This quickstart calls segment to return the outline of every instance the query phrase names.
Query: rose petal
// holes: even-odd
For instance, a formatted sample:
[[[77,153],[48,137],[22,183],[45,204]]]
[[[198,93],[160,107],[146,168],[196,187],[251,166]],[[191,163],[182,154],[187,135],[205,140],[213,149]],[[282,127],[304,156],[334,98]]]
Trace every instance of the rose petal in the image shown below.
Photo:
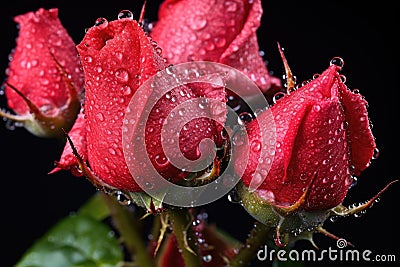
[[[83,111],[81,110],[72,128],[68,133],[68,135],[71,139],[77,151],[84,161],[87,159],[87,148],[86,135],[85,120]],[[61,170],[72,170],[78,166],[78,162],[76,158],[73,153],[71,145],[67,142],[63,150],[60,160],[56,163],[56,167],[49,173],[51,174]]]
[[[351,162],[354,167],[354,175],[358,177],[362,171],[368,167],[373,156],[376,145],[374,137],[371,130],[368,114],[366,106],[367,102],[362,95],[353,93],[345,87],[340,91],[342,98],[344,111],[348,127],[349,137],[351,144]]]
[[[85,74],[85,110],[87,133],[88,155],[89,164],[96,175],[109,185],[119,188],[136,191],[141,190],[133,179],[124,160],[122,145],[122,127],[126,109],[132,96],[142,82],[162,68],[163,61],[157,53],[142,29],[135,20],[128,19],[121,19],[90,28],[82,41],[77,47],[82,60]]]
[[[64,67],[66,72],[71,76],[71,81],[79,94],[83,88],[83,74],[80,68],[80,63],[75,45],[72,39],[66,30],[62,25],[58,17],[58,9],[55,8],[47,10],[42,8],[34,12],[29,12],[23,15],[16,16],[15,21],[19,24],[20,32],[17,41],[17,45],[11,56],[12,60],[10,62],[7,82],[13,85],[24,95],[47,115],[57,114],[58,109],[64,106],[67,102],[69,98],[68,89],[61,74],[58,69],[54,58]],[[6,86],[6,95],[8,99],[8,106],[18,114],[25,114],[29,112],[28,106],[14,90]]]
[[[199,1],[183,0],[181,1],[165,1],[160,7],[159,18],[151,33],[152,37],[157,41],[170,63],[175,64],[195,60],[199,61],[203,60],[223,63],[241,70],[257,84],[261,90],[265,91],[273,87],[281,87],[281,81],[270,75],[263,59],[259,54],[259,49],[256,32],[259,26],[262,13],[261,0],[256,0],[251,2],[246,0],[224,1],[215,1],[205,0]]]

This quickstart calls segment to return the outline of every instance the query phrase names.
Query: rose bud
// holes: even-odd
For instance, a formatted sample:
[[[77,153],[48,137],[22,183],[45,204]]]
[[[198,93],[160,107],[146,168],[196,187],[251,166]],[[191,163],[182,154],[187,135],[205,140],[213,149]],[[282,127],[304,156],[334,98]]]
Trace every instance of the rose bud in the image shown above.
[[[263,12],[260,0],[251,1],[245,0],[226,1],[196,0],[166,0],[161,4],[158,16],[158,20],[150,33],[153,38],[163,48],[164,54],[170,64],[175,64],[190,61],[210,61],[225,64],[243,72],[264,92],[281,88],[281,81],[270,74],[264,61],[260,54],[256,32],[260,24],[260,20]]]
[[[132,19],[132,13],[126,10],[119,13],[118,20],[108,21],[104,18],[99,18],[93,27],[89,28],[81,43],[77,45],[85,76],[85,97],[83,110],[76,123],[68,134],[68,142],[61,157],[52,173],[61,170],[76,169],[84,174],[93,184],[101,189],[119,190],[125,192],[139,192],[143,191],[134,178],[125,160],[122,136],[127,123],[134,130],[140,120],[146,101],[152,98],[158,87],[153,87],[148,91],[136,92],[148,79],[167,67],[161,53],[161,49],[144,31],[139,23]],[[155,169],[166,178],[183,179],[182,171],[171,164],[163,152],[161,137],[161,131],[167,116],[171,110],[179,104],[189,99],[206,96],[223,101],[225,97],[223,87],[215,89],[200,84],[191,86],[181,85],[174,88],[158,100],[151,112],[145,124],[146,136],[141,142],[147,146],[144,152],[150,159]],[[216,123],[207,119],[199,118],[187,124],[187,131],[182,131],[179,140],[185,148],[182,153],[190,159],[196,158],[197,147],[202,139],[209,138],[219,144],[220,130]],[[141,162],[133,162],[135,175],[139,172],[145,172],[150,166],[146,166]],[[125,118],[126,112],[131,109],[137,113],[135,117],[129,120]],[[133,107],[128,105],[134,96],[141,98]],[[153,202],[141,203],[151,210],[156,209]],[[194,131],[199,125],[208,131]],[[152,178],[144,176],[150,182]]]
[[[331,215],[346,215],[358,213],[371,205],[376,196],[371,200],[357,207],[347,208],[341,205],[355,179],[368,167],[376,149],[376,144],[372,133],[366,108],[367,102],[359,92],[349,90],[346,85],[344,76],[339,73],[343,65],[343,59],[333,58],[329,67],[324,72],[296,90],[292,88],[269,109],[260,114],[257,118],[246,125],[248,142],[240,146],[236,146],[237,155],[243,155],[247,150],[249,154],[248,163],[240,158],[235,158],[235,166],[238,173],[243,173],[238,190],[244,207],[256,218],[267,225],[276,228],[277,244],[281,243],[279,237],[289,233],[296,235],[317,229],[325,233],[321,226],[324,220]],[[275,143],[269,142],[275,138]]]
[[[19,24],[19,34],[16,47],[10,55],[10,62],[7,71],[7,79],[4,86],[9,108],[17,114],[12,114],[0,110],[0,116],[20,124],[33,134],[42,137],[63,137],[61,128],[69,130],[73,124],[80,109],[80,94],[83,89],[83,74],[75,44],[58,18],[58,10],[54,8],[47,10],[41,8],[35,12],[30,12],[17,16],[13,19]]]

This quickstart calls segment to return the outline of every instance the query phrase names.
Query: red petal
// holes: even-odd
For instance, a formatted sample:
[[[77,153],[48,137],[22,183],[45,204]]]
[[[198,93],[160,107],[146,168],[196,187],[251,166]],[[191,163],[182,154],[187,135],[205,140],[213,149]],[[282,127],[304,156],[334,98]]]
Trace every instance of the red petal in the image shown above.
[[[195,227],[196,237],[199,241],[199,248],[203,258],[202,267],[220,267],[226,265],[226,261],[232,258],[235,254],[235,244],[229,243],[221,237],[217,231],[217,228],[213,225],[209,225],[203,222],[202,221],[202,226]],[[180,252],[178,243],[174,234],[170,234],[167,238],[166,242],[160,256],[159,266],[164,267],[168,267],[175,266],[173,267],[185,266],[183,258]]]
[[[309,190],[306,199],[305,208],[309,210],[325,210],[336,206],[342,202],[346,195],[349,187],[350,175],[349,168],[350,166],[348,154],[349,148],[346,130],[342,128],[345,118],[341,105],[338,99],[334,99],[316,103],[304,119],[298,132],[293,150],[293,156],[287,170],[289,179],[287,182],[291,187],[285,187],[278,193],[284,195],[288,192],[296,192],[300,196],[305,190]],[[311,186],[301,187],[303,179],[308,179],[312,184]]]
[[[163,53],[168,59],[170,63],[175,64],[195,60],[199,61],[203,60],[223,63],[234,67],[244,72],[264,91],[273,86],[281,87],[280,80],[270,75],[262,58],[259,54],[259,48],[257,40],[256,31],[259,26],[262,12],[261,1],[256,0],[251,3],[246,0],[225,1],[195,0],[184,0],[180,1],[166,1],[160,6],[159,19],[152,31],[151,35],[163,49]]]
[[[86,135],[85,120],[83,112],[81,111],[78,116],[72,128],[68,134],[82,159],[85,160],[87,159],[87,148]],[[78,163],[73,153],[72,148],[68,141],[65,146],[59,161],[56,163],[56,167],[49,173],[51,174],[63,169],[64,170],[73,170],[73,168],[77,167]]]
[[[375,140],[370,127],[368,114],[366,106],[367,102],[360,94],[356,94],[350,91],[345,87],[342,88],[341,93],[343,103],[343,107],[348,125],[348,131],[351,144],[351,163],[354,167],[354,175],[358,176],[364,169],[368,167],[373,156],[376,145]]]
[[[159,264],[160,267],[172,267],[170,266],[179,267],[185,267],[185,264],[182,256],[178,248],[178,243],[176,239],[175,235],[171,234],[172,235],[169,235],[166,241],[165,247],[162,252],[162,256],[160,257]]]
[[[171,178],[175,181],[182,178],[182,169],[174,167],[172,163],[168,161],[164,153],[165,149],[170,152],[170,158],[175,158],[179,157],[171,155],[181,153],[189,160],[195,160],[200,158],[198,146],[202,139],[211,139],[218,147],[222,145],[222,139],[221,132],[225,119],[226,112],[225,103],[226,98],[224,87],[213,88],[208,84],[195,83],[187,86],[180,86],[175,88],[169,92],[169,96],[161,98],[155,106],[149,116],[146,126],[146,141],[147,151],[153,164],[160,173],[166,178]],[[179,110],[177,115],[171,120],[166,123],[165,117],[171,113],[173,109],[184,102],[199,99],[199,97],[215,99],[224,106],[219,108],[204,103],[204,107],[200,107],[197,103],[188,106]],[[177,132],[179,132],[179,146],[175,146],[171,140],[174,140]],[[169,127],[172,131],[161,132],[163,125]],[[197,118],[191,120],[185,118],[189,118],[195,114]],[[183,121],[188,121],[182,128],[181,125]],[[162,133],[164,134],[161,140]]]
[[[56,114],[59,108],[65,105],[69,98],[68,89],[63,79],[51,54],[53,54],[57,61],[64,67],[66,72],[70,75],[75,88],[79,93],[83,88],[83,74],[80,68],[80,64],[75,44],[61,23],[58,17],[58,9],[48,9],[50,10],[41,9],[21,15],[15,17],[15,21],[19,24],[20,29],[16,47],[12,55],[12,59],[10,62],[7,82],[15,86],[24,95],[47,115]],[[19,114],[27,114],[29,110],[25,102],[10,88],[6,87],[6,92],[9,107]]]
[[[77,47],[82,60],[85,74],[85,109],[87,133],[88,155],[89,164],[96,175],[109,185],[130,191],[136,191],[141,190],[132,178],[125,161],[122,146],[122,129],[125,112],[131,98],[141,83],[164,67],[162,59],[156,52],[143,30],[136,21],[129,19],[121,19],[90,28],[82,41]]]

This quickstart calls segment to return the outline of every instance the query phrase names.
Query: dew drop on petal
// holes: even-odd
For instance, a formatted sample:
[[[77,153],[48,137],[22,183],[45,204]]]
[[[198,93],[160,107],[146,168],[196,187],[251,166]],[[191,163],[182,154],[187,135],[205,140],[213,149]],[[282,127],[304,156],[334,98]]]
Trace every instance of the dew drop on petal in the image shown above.
[[[195,31],[203,29],[207,24],[207,21],[205,17],[198,15],[191,17],[191,18],[188,22],[189,27],[193,30],[195,30]]]
[[[109,148],[108,152],[112,155],[115,155],[116,153],[114,149],[113,148]]]
[[[89,63],[91,63],[93,60],[94,59],[90,56],[86,56],[84,57],[84,61],[85,61]]]
[[[238,123],[241,125],[245,125],[252,121],[253,117],[252,116],[249,112],[243,112],[239,114],[238,119]]]
[[[115,75],[117,82],[122,83],[127,83],[129,80],[129,74],[127,70],[123,68],[118,69],[115,73]]]
[[[125,19],[123,18],[133,19],[133,13],[129,10],[123,10],[119,12],[117,17],[119,18],[117,19]]]
[[[378,148],[375,148],[373,154],[372,159],[377,159],[379,156],[380,152]]]
[[[215,37],[214,40],[215,45],[218,47],[224,47],[226,44],[226,39],[223,37]]]
[[[286,94],[283,92],[280,92],[276,93],[273,97],[273,103],[275,104],[279,99],[283,98]]]
[[[132,90],[130,86],[128,85],[123,85],[122,88],[121,88],[124,95],[130,95],[132,92]]]
[[[96,27],[101,27],[99,28],[104,29],[108,24],[108,23],[107,19],[106,19],[102,17],[98,17],[100,18],[96,19],[95,24]]]
[[[260,151],[262,146],[260,141],[256,140],[254,140],[251,145],[251,149],[255,152],[256,152]]]
[[[331,59],[330,64],[331,65],[335,65],[341,68],[344,66],[344,60],[342,58],[338,57],[335,57]]]
[[[240,99],[241,98],[237,97],[231,95],[229,96],[228,97],[228,103],[227,101],[228,106],[232,108],[235,111],[239,110],[241,108]]]
[[[167,165],[169,162],[167,158],[166,159],[165,155],[161,154],[157,154],[159,155],[156,155],[154,159],[157,165],[161,167]]]
[[[103,120],[104,122],[104,117],[102,113],[97,113],[96,116],[97,119],[102,122]]]

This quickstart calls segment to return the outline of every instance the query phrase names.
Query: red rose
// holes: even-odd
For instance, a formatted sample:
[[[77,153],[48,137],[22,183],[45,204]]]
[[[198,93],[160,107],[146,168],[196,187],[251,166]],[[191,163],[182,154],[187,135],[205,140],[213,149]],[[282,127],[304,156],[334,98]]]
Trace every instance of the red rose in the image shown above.
[[[249,137],[248,144],[236,147],[238,156],[247,148],[249,152],[249,163],[244,162],[238,157],[235,163],[236,169],[244,172],[242,180],[246,186],[250,186],[252,181],[257,184],[264,179],[256,191],[259,196],[275,206],[288,211],[300,209],[311,211],[320,211],[330,209],[342,203],[353,181],[353,176],[358,176],[370,164],[376,145],[369,124],[369,120],[366,107],[367,102],[360,94],[350,91],[345,84],[339,73],[342,61],[337,58],[332,61],[331,66],[318,77],[291,93],[278,100],[276,104],[247,125],[247,130]],[[264,149],[270,147],[260,138],[268,135],[268,127],[274,124],[276,128],[276,143],[274,149],[261,154]],[[272,160],[270,170],[266,173],[264,166]],[[264,134],[259,130],[263,128]]]
[[[151,31],[151,35],[163,49],[163,53],[167,58],[169,63],[174,64],[190,61],[210,61],[225,64],[235,68],[243,72],[255,82],[264,93],[272,87],[281,88],[281,82],[278,78],[271,76],[260,54],[256,31],[260,25],[262,11],[261,0],[250,1],[246,0],[223,1],[197,0],[166,0],[160,7],[158,20]]]
[[[0,111],[0,116],[22,123],[30,131],[35,135],[49,137],[62,135],[60,128],[70,129],[79,111],[80,106],[79,95],[83,88],[83,74],[75,44],[59,20],[57,9],[40,9],[35,12],[30,12],[15,17],[15,21],[19,24],[20,33],[17,39],[17,44],[10,56],[11,60],[7,72],[7,80],[5,88],[5,93],[8,100],[8,105],[17,115],[10,114]]]
[[[128,191],[143,191],[135,181],[124,158],[122,136],[124,124],[124,120],[129,103],[139,86],[159,71],[165,69],[166,65],[161,55],[161,49],[156,44],[143,30],[137,22],[129,16],[113,21],[99,19],[94,27],[90,28],[81,42],[77,47],[81,58],[85,76],[85,95],[83,111],[70,133],[70,138],[82,160],[71,157],[72,147],[68,143],[55,170],[75,168],[87,159],[90,167],[82,170],[86,174],[109,186]],[[224,101],[225,95],[223,88],[211,90],[209,86],[199,84],[188,87],[183,85],[176,87],[157,101],[146,122],[146,133],[145,142],[148,155],[156,170],[166,178],[174,180],[183,178],[182,171],[171,164],[165,156],[161,143],[161,131],[166,118],[174,107],[186,100],[203,96],[207,96]],[[179,137],[182,147],[183,154],[190,159],[194,159],[198,157],[196,149],[202,139],[209,138],[220,144],[220,126],[207,119],[198,118],[189,123],[186,130],[182,131]],[[144,101],[140,101],[132,108],[138,113],[132,123],[134,128],[138,123],[147,100],[151,97],[153,92],[147,91],[138,96]],[[133,169],[138,172],[145,171],[147,167],[141,162],[137,162]],[[199,126],[208,131],[195,131]],[[127,15],[130,11],[125,11],[121,13]],[[150,183],[151,177],[146,177]]]

